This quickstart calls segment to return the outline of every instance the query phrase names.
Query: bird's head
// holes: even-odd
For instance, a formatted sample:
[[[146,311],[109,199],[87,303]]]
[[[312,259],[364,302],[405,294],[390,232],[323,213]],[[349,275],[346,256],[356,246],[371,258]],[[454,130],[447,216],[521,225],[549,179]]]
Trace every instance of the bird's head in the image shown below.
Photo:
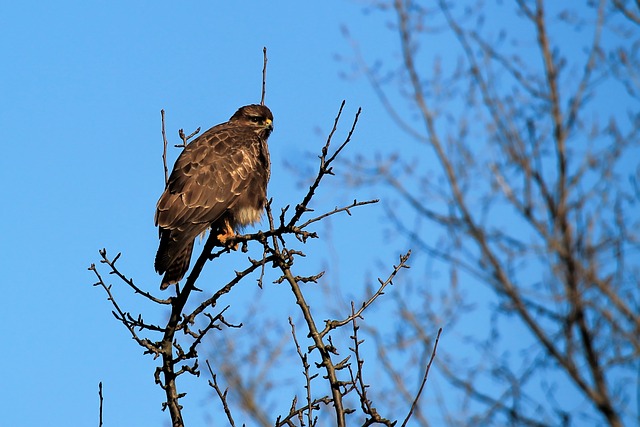
[[[256,132],[263,134],[266,139],[273,130],[273,116],[270,109],[263,105],[253,104],[239,108],[229,120],[231,122],[236,122],[256,129]]]

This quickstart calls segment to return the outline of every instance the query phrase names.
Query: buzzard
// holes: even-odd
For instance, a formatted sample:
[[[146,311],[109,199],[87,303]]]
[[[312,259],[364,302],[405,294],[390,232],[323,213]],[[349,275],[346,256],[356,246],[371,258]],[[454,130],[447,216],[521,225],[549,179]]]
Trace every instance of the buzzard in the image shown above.
[[[264,105],[247,105],[238,109],[228,121],[213,127],[188,144],[179,156],[169,177],[167,185],[157,204],[155,223],[159,228],[160,243],[155,260],[155,269],[160,274],[164,274],[161,284],[161,290],[181,280],[189,268],[195,238],[211,228],[222,245],[234,235],[238,228],[257,222],[260,218],[266,202],[266,191],[270,173],[270,163],[267,140],[273,129],[273,117],[271,111]]]

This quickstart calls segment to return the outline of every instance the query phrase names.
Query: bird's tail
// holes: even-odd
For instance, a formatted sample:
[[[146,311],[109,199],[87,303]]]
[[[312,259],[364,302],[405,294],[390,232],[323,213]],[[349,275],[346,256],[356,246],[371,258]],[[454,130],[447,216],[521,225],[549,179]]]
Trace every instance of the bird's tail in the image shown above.
[[[179,242],[172,239],[169,231],[165,231],[162,235],[155,261],[155,268],[157,272],[164,275],[160,287],[161,290],[166,289],[169,285],[177,283],[184,277],[189,268],[194,242],[192,238],[186,242]]]

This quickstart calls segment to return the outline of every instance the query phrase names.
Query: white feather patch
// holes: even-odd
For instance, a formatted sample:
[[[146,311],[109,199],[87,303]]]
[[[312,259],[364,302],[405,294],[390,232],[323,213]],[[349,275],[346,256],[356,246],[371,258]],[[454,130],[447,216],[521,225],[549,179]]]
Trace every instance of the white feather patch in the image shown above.
[[[262,213],[262,209],[257,209],[248,207],[243,209],[238,210],[235,214],[235,218],[238,224],[243,226],[251,224],[259,221]]]

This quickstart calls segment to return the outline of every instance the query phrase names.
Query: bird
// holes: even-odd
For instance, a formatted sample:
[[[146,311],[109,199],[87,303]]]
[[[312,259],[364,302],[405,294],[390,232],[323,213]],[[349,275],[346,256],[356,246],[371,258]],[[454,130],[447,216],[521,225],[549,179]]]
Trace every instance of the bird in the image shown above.
[[[228,121],[214,126],[186,145],[175,163],[164,190],[157,203],[155,215],[155,224],[158,228],[160,241],[154,264],[156,272],[163,276],[160,287],[161,291],[179,282],[188,271],[196,237],[211,229],[216,235],[218,242],[224,245],[242,228],[259,221],[265,208],[267,197],[267,186],[270,176],[270,159],[267,142],[274,128],[272,112],[265,105],[251,104],[239,108]]]

